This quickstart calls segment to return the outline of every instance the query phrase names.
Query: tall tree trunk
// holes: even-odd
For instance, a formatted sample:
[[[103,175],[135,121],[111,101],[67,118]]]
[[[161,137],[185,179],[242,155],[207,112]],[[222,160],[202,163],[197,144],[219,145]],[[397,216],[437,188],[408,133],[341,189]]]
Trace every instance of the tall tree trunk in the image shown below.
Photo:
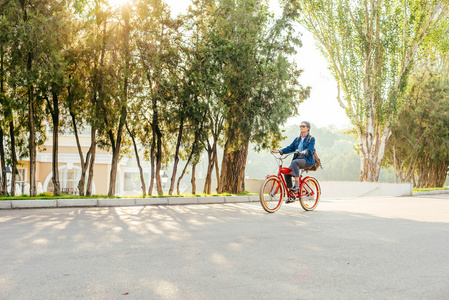
[[[217,193],[220,189],[219,177],[219,172],[217,152],[217,139],[214,134],[214,140],[213,145],[211,148],[208,141],[208,156],[209,164],[205,182],[204,191],[202,192],[209,194],[211,194],[212,182],[212,174],[215,167],[217,182],[217,186],[216,191]]]
[[[161,178],[160,174],[162,166],[162,134],[159,128],[160,127],[156,127],[157,144],[156,157],[156,175],[155,173],[156,181],[156,186],[158,194],[159,195],[163,195],[163,191],[162,187]]]
[[[134,136],[131,132],[129,128],[128,124],[126,124],[126,128],[132,140],[138,167],[140,176],[141,185],[143,196],[144,197],[146,197],[146,187],[144,177],[143,169],[141,165],[137,147]]]
[[[387,142],[391,134],[391,130],[387,124],[383,132],[378,132],[374,133],[371,131],[363,132],[359,133],[360,137],[360,158],[361,166],[360,177],[360,181],[377,182],[379,178],[381,167],[386,148]],[[374,135],[378,137],[377,139],[372,138]]]
[[[117,169],[118,165],[119,151],[115,150],[118,148],[115,148],[112,155],[111,169],[110,173],[110,177],[108,195],[109,197],[113,197],[116,193],[116,185]]]
[[[193,156],[194,156],[197,151],[199,141],[200,133],[201,132],[203,127],[203,123],[202,123],[199,130],[195,131],[195,136],[191,151],[185,166],[180,177],[178,178],[177,187],[177,192],[178,196],[180,194],[180,190],[179,188],[181,179],[182,179],[187,169],[187,168],[191,161]]]
[[[192,165],[192,174],[191,178],[192,194],[196,195],[194,194],[196,194],[196,178],[195,174],[196,170],[196,167],[198,163],[198,161],[195,161]]]
[[[6,175],[7,177],[6,168],[6,162],[4,148],[4,142],[3,144],[4,137],[3,128],[0,127],[0,154],[2,173],[0,187],[0,194],[2,195],[6,195],[7,193],[7,180]],[[3,45],[2,43],[0,50],[0,95],[3,96],[4,94],[4,50]],[[2,104],[4,103],[2,100]]]
[[[229,149],[229,144],[227,141],[223,158],[222,174],[221,175],[222,184],[221,191],[226,192],[238,194],[244,192],[244,177],[249,143],[249,139],[245,139],[247,140],[240,144],[234,149]]]
[[[447,163],[435,162],[431,159],[426,159],[427,163],[425,167],[421,171],[419,174],[419,187],[426,188],[442,187],[443,186],[447,176],[448,167]]]
[[[129,17],[129,4],[122,5],[122,16],[125,22],[124,29],[125,34],[124,41],[125,62],[124,79],[123,94],[123,98],[121,102],[121,107],[120,118],[117,133],[117,137],[115,146],[113,146],[113,153],[111,170],[109,191],[108,194],[110,197],[115,195],[116,191],[116,182],[117,170],[120,152],[123,130],[126,123],[127,113],[127,109],[126,105],[128,98],[128,81],[130,65],[129,37],[130,30]],[[113,139],[111,139],[111,144],[113,144]],[[110,137],[112,132],[110,130]]]
[[[223,187],[224,177],[227,172],[227,163],[228,155],[229,141],[226,141],[222,159],[221,173],[219,177],[217,178],[217,182],[219,186],[219,188],[217,188],[217,193],[223,193],[224,191]]]
[[[92,185],[94,173],[94,169],[96,154],[96,130],[95,125],[94,127],[92,123],[91,132],[91,147],[89,151],[91,152],[90,160],[89,165],[89,171],[87,184],[86,191],[86,196],[91,196],[92,194]],[[86,164],[88,163],[86,158]]]
[[[28,83],[27,91],[29,107],[29,114],[28,118],[29,124],[29,141],[30,175],[29,179],[30,183],[30,196],[35,197],[36,195],[36,140],[34,113],[35,115],[34,102],[34,98],[33,83]],[[26,69],[29,76],[31,75],[33,56],[33,52],[29,51],[26,56]],[[25,1],[26,0],[21,0],[20,3],[23,13],[23,20],[26,25],[28,20],[27,15],[27,10],[26,5],[30,4]],[[14,181],[15,179],[16,173],[13,173]]]
[[[86,159],[84,159],[84,155],[81,146],[79,139],[78,131],[76,123],[76,117],[71,108],[69,108],[69,113],[71,117],[72,124],[74,131],[78,152],[80,158],[81,172],[81,176],[77,186],[78,186],[79,195],[84,197],[85,193],[85,185],[86,173],[92,149],[92,144],[86,156]]]
[[[206,148],[208,159],[208,164],[207,171],[205,179],[205,185],[204,183],[203,193],[208,194],[210,194],[211,190],[211,180],[214,164],[213,158],[212,155],[213,154],[212,147],[210,144],[209,140],[207,140],[207,148]]]
[[[179,178],[178,177],[177,186],[177,193],[179,196],[180,192],[180,183],[185,174],[186,171],[189,164],[190,164],[192,153],[189,156],[189,157],[181,174]]]
[[[99,100],[102,96],[102,71],[105,43],[103,39],[101,54],[100,57],[100,65],[102,69],[98,70],[97,60],[94,61],[94,84],[93,103],[92,101],[94,115],[92,116],[91,125],[91,145],[89,150],[90,152],[90,161],[88,155],[86,158],[86,165],[85,167],[89,166],[87,181],[86,192],[86,196],[91,196],[93,192],[93,186],[94,170],[96,155],[96,148],[97,140],[96,142],[97,122],[97,118],[100,114],[100,105]],[[106,29],[105,30],[106,25],[105,25],[103,31],[104,34]]]
[[[16,154],[15,143],[14,126],[14,122],[10,121],[9,125],[11,149],[11,165],[12,163],[11,170],[11,185],[10,194],[11,196],[15,196],[15,188],[17,169],[17,163]]]
[[[447,177],[448,167],[448,165],[447,164],[443,164],[438,166],[436,184],[435,182],[435,187],[443,187]]]
[[[151,149],[150,158],[150,165],[151,163],[150,169],[151,167],[150,174],[150,181],[149,185],[148,194],[151,196],[153,192],[155,176],[155,154],[156,140],[156,136],[154,131],[153,129],[152,137]],[[153,124],[152,127],[153,128]]]
[[[30,163],[30,196],[35,198],[36,194],[36,139],[35,124],[34,115],[35,111],[34,107],[33,90],[33,86],[29,85],[28,89],[29,111],[29,141]]]
[[[7,180],[6,175],[7,177],[6,168],[6,162],[4,148],[4,142],[3,144],[4,136],[3,130],[4,129],[0,128],[0,154],[1,166],[2,170],[1,177],[0,194],[2,195],[6,195],[7,193]]]
[[[215,166],[216,178],[217,183],[216,192],[218,193],[221,188],[222,183],[221,183],[219,179],[220,177],[220,173],[218,161],[217,145],[215,143],[215,146],[213,152],[214,168]]]
[[[52,113],[53,129],[53,138],[52,161],[52,174],[53,172],[52,180],[54,188],[54,195],[59,196],[61,193],[59,178],[58,164],[58,148],[59,142],[58,144],[59,134],[59,106],[57,94],[53,91],[52,95],[53,104],[53,108],[51,109]]]
[[[121,111],[120,119],[117,134],[117,139],[114,146],[114,142],[112,130],[109,130],[109,135],[113,150],[111,167],[110,180],[108,195],[110,197],[114,196],[116,192],[116,182],[117,170],[120,152],[122,138],[123,132],[123,128],[126,122],[126,118],[127,114],[126,106],[122,106]]]
[[[174,162],[172,175],[170,183],[169,194],[170,195],[174,194],[173,193],[174,187],[176,179],[177,172],[177,168],[179,161],[179,151],[181,143],[183,130],[184,124],[184,119],[182,118],[179,126],[177,142],[176,144]]]
[[[156,182],[156,187],[158,195],[162,195],[163,191],[161,181],[160,173],[162,165],[162,133],[159,127],[159,121],[157,107],[157,101],[155,97],[153,100],[153,119],[152,126],[153,136],[156,137],[155,143],[156,147],[156,151],[155,155],[156,159],[156,168],[154,176],[155,176]]]
[[[0,154],[2,173],[0,187],[0,194],[2,195],[7,195],[6,165],[4,147],[4,142],[3,144],[4,137],[3,128],[0,127]],[[4,94],[4,52],[3,43],[0,47],[0,94],[2,98]],[[5,101],[2,101],[2,106],[4,102]]]

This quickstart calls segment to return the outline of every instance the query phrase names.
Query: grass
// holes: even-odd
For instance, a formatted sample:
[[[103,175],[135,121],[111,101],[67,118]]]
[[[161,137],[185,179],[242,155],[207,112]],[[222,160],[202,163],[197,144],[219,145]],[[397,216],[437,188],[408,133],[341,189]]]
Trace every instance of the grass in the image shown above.
[[[32,197],[28,195],[24,194],[25,195],[11,197],[9,196],[2,196],[0,197],[0,201],[5,200],[36,200],[67,199],[82,199],[103,198],[120,198],[118,197],[109,197],[106,195],[94,195],[87,197],[88,196],[83,196],[67,194],[63,194],[59,196],[55,196],[51,193],[43,193],[36,196],[37,197]]]
[[[59,196],[55,196],[51,193],[42,193],[35,197],[31,197],[27,195],[16,196],[12,197],[6,196],[1,196],[0,201],[5,200],[41,200],[64,199],[101,199],[122,198],[143,198],[143,196],[129,197],[110,197],[106,195],[78,196],[80,195],[63,194]],[[147,196],[144,198],[154,198],[177,197],[207,197],[230,196],[242,196],[257,195],[257,194],[246,191],[245,192],[238,194],[225,193],[219,194],[192,194],[170,195],[163,195]]]
[[[224,193],[218,194],[219,193],[209,194],[203,194],[205,193],[199,194],[185,194],[179,195],[181,197],[209,197],[228,196],[242,196],[259,195],[255,193],[251,193],[246,190],[245,191],[239,194]],[[178,195],[175,196],[168,196],[170,197],[174,197],[178,196]]]
[[[413,193],[422,192],[434,191],[443,190],[449,190],[449,188],[445,187],[440,188],[434,187],[436,188],[413,188]]]

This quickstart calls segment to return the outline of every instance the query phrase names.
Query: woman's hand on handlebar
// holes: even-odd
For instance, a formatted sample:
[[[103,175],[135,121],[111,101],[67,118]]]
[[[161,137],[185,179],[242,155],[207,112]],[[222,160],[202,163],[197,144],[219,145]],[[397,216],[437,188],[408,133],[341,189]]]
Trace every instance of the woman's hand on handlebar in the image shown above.
[[[271,153],[276,154],[280,153],[280,150],[275,150],[271,151]]]

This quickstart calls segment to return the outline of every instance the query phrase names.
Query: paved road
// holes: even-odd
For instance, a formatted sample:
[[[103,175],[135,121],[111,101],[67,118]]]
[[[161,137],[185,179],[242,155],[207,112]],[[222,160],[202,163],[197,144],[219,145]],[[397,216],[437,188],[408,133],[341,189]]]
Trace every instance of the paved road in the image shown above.
[[[304,212],[298,204],[284,205],[276,214],[266,214],[257,203],[115,208],[73,208],[0,211],[0,299],[449,299],[449,195],[391,198],[375,198],[322,201],[315,212]]]

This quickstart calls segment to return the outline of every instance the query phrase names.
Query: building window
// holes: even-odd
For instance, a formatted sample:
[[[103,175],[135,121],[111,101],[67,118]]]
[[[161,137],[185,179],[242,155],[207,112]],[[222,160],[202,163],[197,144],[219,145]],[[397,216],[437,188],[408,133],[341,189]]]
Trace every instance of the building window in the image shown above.
[[[25,183],[27,178],[26,177],[26,169],[24,168],[19,168],[17,169],[18,173],[18,174],[16,178],[16,182],[23,182]]]
[[[68,169],[67,167],[63,167],[65,168],[59,170],[59,178],[61,191],[62,193],[71,194],[79,194],[78,188],[78,184],[81,177],[81,169],[76,168]],[[47,189],[48,192],[54,192],[54,187],[53,183],[51,179],[51,174]]]
[[[79,194],[78,188],[78,184],[81,177],[81,168],[73,165],[66,166],[62,166],[58,168],[59,174],[59,179],[61,191],[62,193],[71,194]],[[45,180],[44,187],[44,192],[54,192],[54,186],[52,180],[53,175],[51,171]],[[92,182],[92,193],[95,193],[95,186]],[[87,181],[88,174],[86,174],[86,185]]]

